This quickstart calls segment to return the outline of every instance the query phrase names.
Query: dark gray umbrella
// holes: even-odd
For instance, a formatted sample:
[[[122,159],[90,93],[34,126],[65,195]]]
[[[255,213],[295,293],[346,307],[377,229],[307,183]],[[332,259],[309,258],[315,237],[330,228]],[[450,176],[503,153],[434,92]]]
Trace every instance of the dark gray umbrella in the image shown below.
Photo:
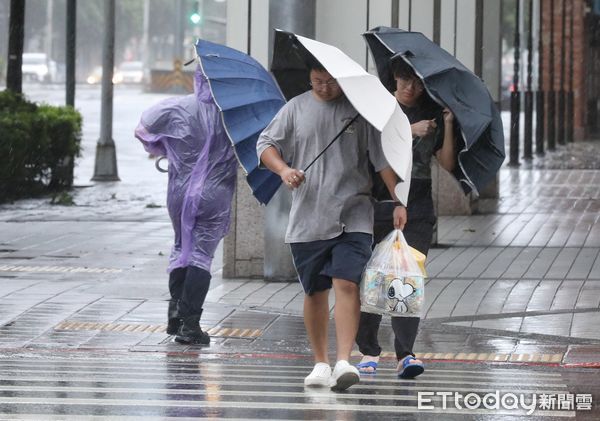
[[[459,145],[458,164],[454,174],[461,183],[466,193],[472,189],[480,191],[492,180],[505,159],[503,129],[500,114],[482,80],[469,70],[454,57],[419,32],[407,32],[396,28],[378,27],[363,34],[375,61],[379,77],[383,84],[391,91],[395,90],[395,84],[390,65],[392,59],[402,59],[411,66],[422,80],[427,91],[434,100],[452,111],[461,131],[463,144]]]
[[[313,64],[320,64],[313,54],[302,43],[296,34],[276,29],[274,35],[274,44],[271,68],[270,69],[287,101],[288,100],[311,89],[310,80],[310,66]]]

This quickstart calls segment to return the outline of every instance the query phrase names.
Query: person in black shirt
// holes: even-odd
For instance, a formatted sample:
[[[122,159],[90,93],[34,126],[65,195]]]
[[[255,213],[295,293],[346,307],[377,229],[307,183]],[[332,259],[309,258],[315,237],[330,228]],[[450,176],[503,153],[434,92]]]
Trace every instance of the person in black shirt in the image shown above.
[[[409,245],[427,255],[432,239],[436,219],[431,192],[431,159],[434,154],[441,167],[448,171],[452,171],[456,164],[454,117],[449,109],[440,107],[427,93],[421,80],[411,67],[400,58],[391,63],[396,85],[395,96],[410,122],[413,136],[413,164],[407,209],[403,207],[403,233]],[[412,349],[417,336],[420,317],[392,317],[392,326],[395,336],[394,345],[398,362],[397,371],[401,378],[412,378],[424,372],[423,363],[415,357]],[[360,322],[356,341],[363,356],[362,360],[357,366],[361,373],[375,373],[381,351],[377,337],[382,315],[361,312]],[[374,223],[374,239],[375,245],[395,228],[391,217],[393,208],[402,205],[392,200],[384,183],[374,174],[373,195],[376,201]]]

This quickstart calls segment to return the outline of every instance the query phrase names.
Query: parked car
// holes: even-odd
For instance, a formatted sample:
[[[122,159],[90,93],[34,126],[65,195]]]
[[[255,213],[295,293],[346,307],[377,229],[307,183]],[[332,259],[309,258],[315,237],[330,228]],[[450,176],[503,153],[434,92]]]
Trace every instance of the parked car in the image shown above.
[[[55,62],[48,59],[46,53],[23,53],[22,58],[22,72],[24,80],[31,80],[39,82],[53,82],[57,71],[57,67]]]
[[[121,64],[116,73],[115,72],[115,77],[116,83],[142,83],[144,78],[143,62],[139,61],[129,61]]]

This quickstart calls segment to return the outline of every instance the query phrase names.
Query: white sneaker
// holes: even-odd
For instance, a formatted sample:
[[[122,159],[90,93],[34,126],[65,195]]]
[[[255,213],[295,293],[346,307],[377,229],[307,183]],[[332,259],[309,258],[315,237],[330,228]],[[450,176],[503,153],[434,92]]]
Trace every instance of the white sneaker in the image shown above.
[[[351,365],[345,360],[339,360],[336,364],[333,371],[331,378],[330,386],[332,390],[337,391],[342,391],[347,389],[351,386],[358,383],[360,380],[360,376],[359,372],[357,368]]]
[[[331,377],[331,368],[328,363],[318,362],[314,367],[312,371],[304,380],[304,385],[311,387],[328,387]]]

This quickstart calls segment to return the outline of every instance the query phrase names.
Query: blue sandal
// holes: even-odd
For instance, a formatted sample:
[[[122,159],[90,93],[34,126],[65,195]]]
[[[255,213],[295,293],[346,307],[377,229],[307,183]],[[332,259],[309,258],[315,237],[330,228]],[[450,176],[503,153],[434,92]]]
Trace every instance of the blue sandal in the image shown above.
[[[416,377],[424,372],[424,367],[422,363],[417,363],[416,358],[412,357],[406,357],[402,362],[402,370],[398,373],[398,377],[404,379],[411,379]]]
[[[366,362],[362,362],[356,365],[356,366],[361,374],[373,374],[377,371],[378,363],[374,361],[368,361]],[[371,368],[374,370],[370,371],[362,371],[366,368]]]

